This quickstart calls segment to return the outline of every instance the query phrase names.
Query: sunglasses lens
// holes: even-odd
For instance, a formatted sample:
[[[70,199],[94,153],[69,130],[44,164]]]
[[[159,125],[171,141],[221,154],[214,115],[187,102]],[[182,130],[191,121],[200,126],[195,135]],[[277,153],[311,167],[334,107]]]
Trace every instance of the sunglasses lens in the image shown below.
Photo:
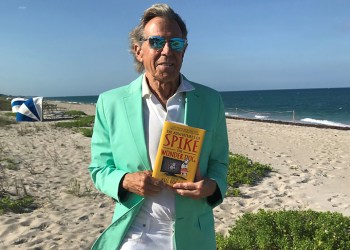
[[[147,39],[149,42],[151,48],[156,49],[161,49],[165,46],[166,42],[165,38],[158,36],[152,36]],[[186,44],[186,40],[181,38],[171,38],[169,41],[170,48],[175,51],[179,52],[183,50]]]
[[[149,42],[151,47],[155,49],[159,49],[163,48],[166,42],[164,38],[160,37],[151,37],[150,39],[149,37]]]
[[[178,38],[174,38],[170,39],[170,46],[172,50],[177,51],[182,51],[184,49],[186,42],[184,39]]]

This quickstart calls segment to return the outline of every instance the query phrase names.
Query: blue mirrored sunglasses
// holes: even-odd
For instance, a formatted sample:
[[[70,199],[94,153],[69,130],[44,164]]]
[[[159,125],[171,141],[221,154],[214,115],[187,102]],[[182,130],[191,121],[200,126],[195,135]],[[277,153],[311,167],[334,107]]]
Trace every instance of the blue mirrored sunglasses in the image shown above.
[[[144,38],[141,40],[146,41],[148,40],[151,48],[156,49],[162,49],[165,45],[167,40],[165,38],[158,36],[150,36],[148,39]],[[178,52],[183,51],[187,44],[187,40],[186,39],[178,38],[172,38],[167,41],[169,41],[169,45],[171,49]]]

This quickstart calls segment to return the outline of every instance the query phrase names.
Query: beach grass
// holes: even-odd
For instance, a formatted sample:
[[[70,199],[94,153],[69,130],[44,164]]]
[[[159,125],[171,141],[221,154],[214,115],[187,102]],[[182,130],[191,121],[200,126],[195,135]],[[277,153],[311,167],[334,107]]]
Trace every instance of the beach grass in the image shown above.
[[[57,127],[64,128],[69,128],[79,132],[85,136],[88,137],[92,137],[93,129],[92,129],[94,121],[95,116],[88,116],[84,113],[74,112],[71,113],[69,112],[66,113],[75,116],[77,116],[75,120],[73,121],[62,122],[58,122],[54,125]]]
[[[96,197],[97,195],[97,193],[93,192],[95,190],[91,187],[93,186],[89,186],[85,183],[83,188],[81,182],[77,179],[76,178],[72,178],[70,181],[70,184],[68,189],[67,192],[68,193],[77,197]]]
[[[0,111],[11,111],[12,109],[11,105],[11,101],[6,99],[4,96],[0,96]]]
[[[0,155],[0,163],[2,166],[2,167],[12,170],[18,170],[18,166],[14,160],[9,158],[2,158]]]
[[[8,119],[1,117],[0,118],[0,127],[2,127],[12,124],[16,123]]]
[[[304,211],[268,211],[260,210],[256,213],[247,213],[240,217],[231,228],[227,237],[220,234],[217,235],[217,249],[222,250],[229,250],[233,249],[237,250],[254,249],[264,250],[285,249],[285,250],[300,249],[306,250],[311,249],[325,250],[332,249],[343,250],[350,249],[350,217],[343,216],[342,214],[334,212],[318,212],[310,210]]]
[[[228,196],[240,196],[239,186],[243,184],[255,185],[272,171],[272,169],[269,165],[265,165],[257,162],[254,162],[248,158],[242,155],[235,154],[229,153],[229,161],[227,181],[228,185],[228,190],[226,194]]]
[[[21,213],[25,213],[30,212],[36,207],[34,204],[34,199],[32,196],[28,195],[18,198],[14,198],[8,195],[0,195],[0,214],[2,214],[6,212]]]
[[[34,197],[28,194],[27,190],[24,183],[23,179],[10,180],[6,173],[7,170],[16,171],[20,169],[17,161],[7,155],[4,146],[0,143],[0,215],[7,212],[20,213],[25,213],[30,212],[36,208],[37,206],[34,201]]]
[[[66,110],[68,111],[64,111],[64,115],[75,117],[87,116],[86,115],[86,113],[82,111],[76,110]]]
[[[6,158],[1,158],[0,161],[0,215],[7,212],[20,213],[25,213],[30,212],[37,207],[34,201],[34,197],[28,194],[24,184],[22,180],[16,180],[12,182],[9,181],[5,173],[5,168],[10,170],[14,170],[14,171],[19,169],[17,165],[13,160]],[[8,191],[11,189],[15,190],[15,192]]]
[[[16,115],[17,113],[10,112],[6,112],[4,115],[7,117],[16,117]]]
[[[13,118],[12,115],[11,116],[6,114],[11,114],[13,113],[5,113],[5,115],[0,115],[0,127],[3,127],[9,125],[14,124],[17,122],[13,119],[11,118]]]
[[[92,137],[93,131],[93,129],[91,128],[79,128],[79,131],[86,137]]]
[[[54,125],[57,127],[66,128],[77,128],[88,127],[92,127],[94,120],[94,116],[83,116],[85,117],[81,117],[73,121],[62,122],[58,122]]]

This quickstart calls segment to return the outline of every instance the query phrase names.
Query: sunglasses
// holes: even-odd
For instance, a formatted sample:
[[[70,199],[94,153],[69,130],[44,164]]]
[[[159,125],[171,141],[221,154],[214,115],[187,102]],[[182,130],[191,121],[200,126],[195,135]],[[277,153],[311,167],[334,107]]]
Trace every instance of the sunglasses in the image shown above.
[[[144,38],[141,40],[146,41],[148,40],[151,48],[156,50],[161,49],[164,47],[167,41],[166,39],[162,37],[158,36],[150,36],[148,39]],[[178,52],[180,52],[184,50],[187,44],[187,39],[177,38],[172,38],[168,40],[169,41],[169,45],[172,50]]]

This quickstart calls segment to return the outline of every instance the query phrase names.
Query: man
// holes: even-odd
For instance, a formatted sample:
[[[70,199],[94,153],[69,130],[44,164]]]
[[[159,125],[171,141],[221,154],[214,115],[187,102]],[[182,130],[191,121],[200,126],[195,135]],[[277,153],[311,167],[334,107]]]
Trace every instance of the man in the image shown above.
[[[117,201],[112,223],[103,233],[95,243],[93,249],[216,249],[213,208],[222,202],[227,188],[226,179],[228,155],[228,142],[223,103],[219,94],[210,88],[191,82],[184,77],[180,72],[187,45],[187,28],[182,19],[167,4],[156,4],[146,10],[139,24],[130,34],[131,48],[135,61],[137,70],[144,73],[129,85],[106,92],[100,95],[96,108],[96,115],[92,143],[92,160],[89,170],[96,187],[104,193],[114,198]],[[206,133],[195,182],[177,183],[171,187],[152,177],[152,169],[155,159],[162,127],[165,120],[184,123],[190,126],[206,129]]]

